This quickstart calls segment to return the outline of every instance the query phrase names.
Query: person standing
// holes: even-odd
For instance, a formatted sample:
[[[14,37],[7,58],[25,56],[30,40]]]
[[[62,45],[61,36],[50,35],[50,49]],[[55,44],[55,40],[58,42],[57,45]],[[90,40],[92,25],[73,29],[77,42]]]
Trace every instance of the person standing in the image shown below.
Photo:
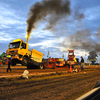
[[[84,70],[84,60],[82,56],[81,57],[81,70]]]
[[[8,58],[8,64],[7,73],[9,69],[10,71],[11,73],[11,67],[10,69],[11,62],[11,58]]]

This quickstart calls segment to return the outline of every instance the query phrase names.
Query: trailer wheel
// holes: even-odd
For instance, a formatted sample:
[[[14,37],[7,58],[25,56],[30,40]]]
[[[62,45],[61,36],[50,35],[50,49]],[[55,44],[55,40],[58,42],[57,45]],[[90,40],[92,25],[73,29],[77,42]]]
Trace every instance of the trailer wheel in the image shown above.
[[[23,57],[22,61],[22,65],[27,66],[28,64],[28,58],[27,57]]]

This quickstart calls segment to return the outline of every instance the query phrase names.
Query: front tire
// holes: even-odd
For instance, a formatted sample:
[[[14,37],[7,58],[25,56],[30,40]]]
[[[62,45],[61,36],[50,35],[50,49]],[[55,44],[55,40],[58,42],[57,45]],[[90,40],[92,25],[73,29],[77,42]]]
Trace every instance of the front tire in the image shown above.
[[[23,57],[22,61],[22,65],[25,66],[29,65],[28,64],[28,58],[27,57]]]

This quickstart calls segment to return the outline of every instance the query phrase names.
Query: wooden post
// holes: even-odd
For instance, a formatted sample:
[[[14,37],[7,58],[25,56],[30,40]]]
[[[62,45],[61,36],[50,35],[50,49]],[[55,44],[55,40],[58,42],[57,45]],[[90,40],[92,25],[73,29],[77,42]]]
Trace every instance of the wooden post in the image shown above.
[[[90,65],[90,60],[89,62],[89,67]]]

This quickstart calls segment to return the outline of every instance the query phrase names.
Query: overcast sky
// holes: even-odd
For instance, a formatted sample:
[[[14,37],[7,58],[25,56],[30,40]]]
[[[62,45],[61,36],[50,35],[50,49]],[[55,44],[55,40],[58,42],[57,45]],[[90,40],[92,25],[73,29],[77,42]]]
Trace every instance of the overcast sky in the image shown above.
[[[45,13],[46,9],[47,11],[46,15],[42,17],[34,23],[35,28],[32,29],[28,43],[29,43],[29,49],[32,50],[32,48],[33,48],[43,53],[45,59],[47,56],[49,50],[50,53],[49,57],[60,57],[60,59],[64,53],[64,58],[67,59],[68,51],[70,49],[75,49],[75,53],[76,57],[84,56],[85,60],[86,59],[88,54],[91,50],[95,50],[99,55],[100,47],[100,0],[69,0],[69,11],[68,12],[64,11],[58,12],[61,14],[56,15],[55,11],[51,10],[48,11],[48,5],[43,12],[41,8],[41,16]],[[27,33],[26,31],[28,26],[27,20],[29,19],[32,14],[31,15],[30,9],[34,9],[38,1],[41,6],[43,2],[43,0],[4,0],[0,0],[0,54],[2,54],[2,52],[6,52],[9,43],[16,39],[20,38],[26,42],[26,37],[25,37]],[[55,1],[53,0],[44,0],[45,1]],[[68,0],[63,0],[64,2],[68,1]],[[55,2],[55,7],[59,6],[58,5],[57,6]],[[57,1],[57,2],[62,0],[54,0]],[[99,61],[100,57],[98,56]]]

